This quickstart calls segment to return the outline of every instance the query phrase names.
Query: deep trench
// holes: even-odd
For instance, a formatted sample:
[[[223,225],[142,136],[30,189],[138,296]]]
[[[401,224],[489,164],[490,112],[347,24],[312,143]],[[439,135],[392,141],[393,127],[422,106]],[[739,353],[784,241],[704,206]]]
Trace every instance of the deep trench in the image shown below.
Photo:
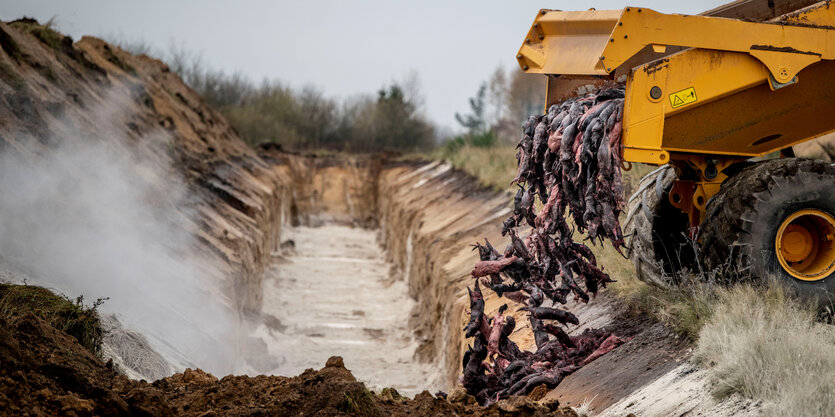
[[[485,236],[492,236],[501,217],[507,214],[507,197],[483,188],[471,177],[439,162],[393,162],[377,157],[349,157],[313,158],[281,155],[270,162],[289,185],[278,197],[283,198],[283,226],[260,287],[260,311],[264,322],[251,335],[265,341],[268,359],[254,367],[282,375],[296,375],[308,368],[319,369],[330,356],[342,356],[348,369],[371,388],[393,387],[405,395],[449,389],[458,377],[462,344],[460,328],[467,303],[465,294],[474,257],[468,245]]]
[[[281,359],[277,373],[284,375],[296,375],[308,368],[319,368],[330,356],[339,355],[358,380],[375,390],[393,386],[404,395],[413,396],[423,390],[437,390],[437,368],[432,362],[413,360],[418,344],[408,323],[415,305],[401,274],[385,259],[384,250],[378,243],[375,230],[330,223],[315,227],[301,226],[287,229],[283,236],[285,249],[275,257],[276,262],[266,275],[264,283],[263,312],[269,324],[262,332],[262,338],[267,341],[269,353]]]

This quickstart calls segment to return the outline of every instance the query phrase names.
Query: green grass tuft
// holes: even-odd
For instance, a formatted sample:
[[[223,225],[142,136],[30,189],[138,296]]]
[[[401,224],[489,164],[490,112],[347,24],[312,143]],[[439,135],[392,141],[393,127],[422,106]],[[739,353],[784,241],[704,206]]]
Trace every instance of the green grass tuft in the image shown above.
[[[373,394],[365,388],[361,390],[352,392],[346,392],[342,400],[337,407],[339,411],[350,415],[363,416],[375,416],[379,414],[376,406],[374,403]]]
[[[408,401],[408,398],[401,395],[395,388],[391,387],[383,388],[379,396],[382,400],[390,402],[401,402]]]
[[[0,316],[11,322],[29,314],[33,314],[45,320],[51,325],[75,338],[80,344],[95,354],[100,355],[103,339],[105,334],[101,327],[98,311],[98,307],[103,303],[105,299],[96,300],[90,307],[84,306],[83,295],[73,300],[65,296],[59,296],[44,288],[36,286],[0,284]]]
[[[46,45],[56,51],[60,51],[62,42],[64,38],[62,34],[53,29],[54,19],[51,19],[45,23],[41,24],[34,20],[30,19],[22,19],[9,23],[13,27],[20,28],[26,30]]]

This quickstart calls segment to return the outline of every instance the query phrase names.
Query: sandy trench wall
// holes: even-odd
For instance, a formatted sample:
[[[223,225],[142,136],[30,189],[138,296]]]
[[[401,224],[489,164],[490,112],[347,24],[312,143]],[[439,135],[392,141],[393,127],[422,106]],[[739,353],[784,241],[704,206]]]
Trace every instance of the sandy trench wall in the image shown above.
[[[286,196],[287,214],[285,221],[292,225],[316,226],[327,222],[331,222],[369,228],[378,226],[377,212],[378,200],[378,181],[385,159],[380,155],[301,155],[285,153],[270,147],[261,148],[260,154],[263,160],[269,164],[278,176],[286,178],[289,190]]]
[[[465,346],[462,329],[467,320],[469,304],[466,287],[472,285],[470,272],[477,257],[470,245],[487,237],[493,242],[502,242],[497,227],[510,212],[508,195],[482,188],[474,178],[443,163],[435,162],[418,167],[401,167],[384,170],[380,180],[381,241],[387,249],[389,258],[401,271],[418,303],[412,317],[411,325],[422,342],[416,354],[419,360],[435,360],[444,371],[442,384],[450,387],[460,374],[460,362]]]
[[[42,155],[72,146],[94,147],[108,153],[129,155],[143,160],[140,176],[152,188],[158,189],[156,205],[173,205],[179,213],[165,220],[197,237],[193,256],[205,275],[221,282],[221,296],[232,307],[246,315],[259,313],[261,280],[279,240],[281,226],[288,210],[290,184],[243,142],[220,114],[209,106],[162,62],[145,56],[134,56],[99,39],[86,37],[76,42],[29,19],[10,23],[0,23],[0,151],[22,161],[37,161]],[[189,201],[183,206],[167,197],[166,192],[173,182],[182,183]]]

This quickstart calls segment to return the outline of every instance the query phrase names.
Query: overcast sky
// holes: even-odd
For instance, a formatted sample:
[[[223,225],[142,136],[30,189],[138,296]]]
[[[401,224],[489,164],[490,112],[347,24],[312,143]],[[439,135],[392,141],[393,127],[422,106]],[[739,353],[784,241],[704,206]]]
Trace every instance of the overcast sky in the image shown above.
[[[253,1],[149,0],[137,1],[101,0],[2,0],[0,18],[6,21],[24,16],[33,17],[43,22],[55,16],[57,29],[77,39],[84,35],[146,41],[155,48],[166,50],[175,43],[202,55],[207,65],[230,72],[240,71],[255,80],[277,79],[296,87],[312,85],[335,97],[342,98],[359,93],[372,93],[390,81],[403,79],[412,71],[418,72],[427,115],[441,126],[456,128],[453,113],[468,111],[467,100],[500,64],[509,69],[517,66],[514,57],[539,8],[580,10],[592,7],[599,9],[620,9],[627,5],[626,0],[568,1],[495,0],[347,1]],[[670,13],[696,14],[725,3],[730,0],[644,0],[630,4]]]

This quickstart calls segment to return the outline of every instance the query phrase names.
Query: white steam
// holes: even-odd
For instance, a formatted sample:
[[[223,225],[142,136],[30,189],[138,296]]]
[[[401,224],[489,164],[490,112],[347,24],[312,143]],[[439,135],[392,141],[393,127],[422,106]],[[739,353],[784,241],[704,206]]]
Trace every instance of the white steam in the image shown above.
[[[61,146],[33,156],[8,150],[0,156],[0,260],[30,275],[42,285],[52,287],[70,296],[83,294],[88,304],[100,297],[110,297],[101,309],[116,314],[125,326],[145,334],[153,346],[176,366],[195,365],[215,373],[225,374],[236,369],[237,318],[232,308],[218,296],[220,283],[202,273],[190,258],[193,236],[175,224],[184,224],[185,188],[165,157],[165,143],[155,142],[164,151],[152,153],[118,140],[102,142],[77,138],[60,138]]]

